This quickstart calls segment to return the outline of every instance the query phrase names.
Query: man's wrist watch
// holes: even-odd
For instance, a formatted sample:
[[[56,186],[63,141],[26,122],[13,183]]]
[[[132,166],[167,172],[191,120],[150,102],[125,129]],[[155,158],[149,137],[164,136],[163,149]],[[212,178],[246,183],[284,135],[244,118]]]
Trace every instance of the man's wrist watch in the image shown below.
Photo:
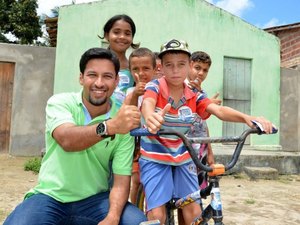
[[[96,128],[96,134],[101,137],[109,136],[108,135],[107,130],[107,126],[105,121],[104,121],[100,123],[99,123],[97,127]]]

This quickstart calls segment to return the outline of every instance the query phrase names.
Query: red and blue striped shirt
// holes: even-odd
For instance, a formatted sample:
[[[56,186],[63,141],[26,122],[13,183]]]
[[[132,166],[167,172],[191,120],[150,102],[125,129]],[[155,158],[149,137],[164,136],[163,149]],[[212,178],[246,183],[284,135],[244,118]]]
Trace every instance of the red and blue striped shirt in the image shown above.
[[[212,102],[200,92],[196,93],[189,89],[185,83],[183,95],[178,104],[175,103],[172,97],[170,96],[167,82],[163,76],[162,78],[154,80],[148,83],[145,88],[144,99],[148,98],[152,98],[156,100],[155,112],[162,111],[166,104],[171,103],[171,110],[164,116],[165,122],[161,128],[164,129],[174,129],[179,132],[186,133],[192,125],[192,123],[198,115],[203,119],[207,119],[210,115],[206,110],[207,106]],[[181,165],[191,161],[190,156],[183,143],[177,136],[165,135],[158,136],[145,136],[141,138],[141,157],[148,160],[170,165]],[[142,124],[145,124],[144,120]]]

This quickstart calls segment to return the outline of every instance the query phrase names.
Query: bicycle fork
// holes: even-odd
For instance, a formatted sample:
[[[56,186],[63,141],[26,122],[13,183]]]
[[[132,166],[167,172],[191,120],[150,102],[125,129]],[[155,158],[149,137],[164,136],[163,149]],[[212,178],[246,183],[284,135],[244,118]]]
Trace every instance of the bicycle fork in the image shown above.
[[[195,219],[192,225],[206,225],[208,221],[212,218],[214,220],[214,224],[217,225],[224,225],[222,221],[223,220],[222,209],[222,205],[220,193],[219,184],[219,177],[210,177],[210,182],[212,186],[212,188],[210,193],[211,197],[211,201],[209,205],[203,210],[201,217]]]

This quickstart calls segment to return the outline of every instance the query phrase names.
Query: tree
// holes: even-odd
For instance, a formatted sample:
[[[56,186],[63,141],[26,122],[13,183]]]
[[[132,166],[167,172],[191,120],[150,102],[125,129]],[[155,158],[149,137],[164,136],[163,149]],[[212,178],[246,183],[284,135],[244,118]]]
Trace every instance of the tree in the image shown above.
[[[38,37],[42,35],[41,28],[39,22],[39,18],[37,15],[36,9],[38,6],[36,0],[0,0],[0,30],[2,34],[6,34],[10,33],[14,35],[18,39],[18,43],[23,44],[32,44]],[[2,41],[2,38],[0,38],[0,41]]]
[[[9,21],[9,14],[7,13],[11,7],[11,6],[14,1],[15,0],[0,0],[0,42],[9,43],[10,41],[5,37],[3,33],[7,33],[11,31],[12,28],[11,27]]]

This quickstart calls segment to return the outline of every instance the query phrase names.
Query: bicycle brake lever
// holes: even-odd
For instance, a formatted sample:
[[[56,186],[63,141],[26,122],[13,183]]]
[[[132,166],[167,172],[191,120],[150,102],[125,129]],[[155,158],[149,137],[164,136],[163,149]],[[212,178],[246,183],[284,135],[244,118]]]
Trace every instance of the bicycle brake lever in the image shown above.
[[[251,120],[251,121],[259,131],[258,135],[259,134],[260,136],[261,134],[265,134],[264,128],[263,128],[262,124],[257,121],[253,120]],[[272,126],[272,134],[274,134],[278,132],[278,130],[273,124]]]

